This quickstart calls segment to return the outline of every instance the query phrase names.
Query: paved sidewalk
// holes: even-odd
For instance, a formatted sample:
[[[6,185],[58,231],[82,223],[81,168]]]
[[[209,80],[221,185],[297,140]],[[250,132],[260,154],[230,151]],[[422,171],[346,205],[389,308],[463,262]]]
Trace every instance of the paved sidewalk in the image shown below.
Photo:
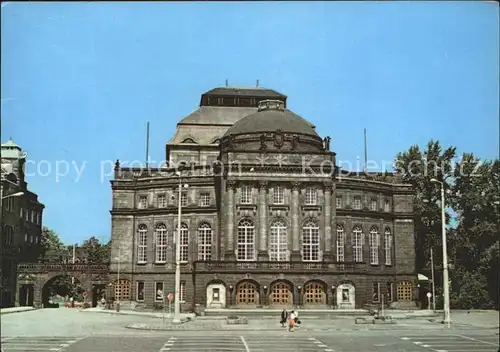
[[[101,307],[94,307],[96,308],[81,309],[80,312],[93,313],[98,313],[116,315],[132,315],[150,317],[162,318],[171,319],[173,318],[173,313],[153,312],[146,312],[127,310],[121,310],[118,312],[115,310],[108,310]],[[186,320],[195,318],[195,313],[180,313],[181,320]]]
[[[32,307],[11,307],[7,308],[2,308],[0,309],[0,313],[1,315],[15,313],[30,311],[36,310],[36,308]]]

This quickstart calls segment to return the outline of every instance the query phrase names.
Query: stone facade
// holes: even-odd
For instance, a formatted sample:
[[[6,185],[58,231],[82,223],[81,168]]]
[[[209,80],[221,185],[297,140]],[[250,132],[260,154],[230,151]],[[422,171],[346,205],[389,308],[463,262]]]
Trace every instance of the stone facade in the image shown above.
[[[110,275],[117,280],[115,293],[122,300],[135,300],[149,306],[162,304],[166,293],[174,293],[175,248],[174,237],[178,227],[178,204],[181,203],[181,296],[186,310],[197,304],[208,307],[297,305],[304,306],[330,306],[341,309],[349,309],[383,301],[410,306],[415,299],[415,267],[412,190],[391,174],[360,174],[339,170],[335,165],[335,153],[330,151],[330,137],[320,138],[311,124],[286,108],[286,96],[271,90],[259,89],[218,88],[202,95],[200,108],[179,122],[175,136],[167,145],[167,165],[154,168],[126,168],[117,161],[112,186],[113,197],[112,220],[112,247]]]
[[[25,180],[24,170],[26,153],[22,151],[21,147],[11,140],[1,145],[2,181],[1,179],[2,193],[1,244],[1,284],[0,307],[13,307],[19,293],[16,273],[18,264],[36,262],[40,253],[41,247],[42,218],[44,205],[39,202],[37,194],[29,191],[27,182]],[[23,294],[27,301],[33,301],[33,292],[31,288],[27,294]],[[22,193],[20,196],[11,196]]]

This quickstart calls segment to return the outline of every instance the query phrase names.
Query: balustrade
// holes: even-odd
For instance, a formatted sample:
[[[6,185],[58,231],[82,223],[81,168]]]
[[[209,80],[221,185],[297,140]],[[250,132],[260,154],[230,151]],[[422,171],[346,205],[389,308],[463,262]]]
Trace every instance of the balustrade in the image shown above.
[[[363,263],[331,262],[288,262],[266,261],[247,262],[225,261],[200,261],[194,263],[193,270],[200,272],[204,271],[259,271],[306,271],[315,272],[319,271],[336,273],[349,272],[365,272],[368,268],[367,264]]]
[[[41,273],[46,272],[90,272],[94,273],[99,272],[101,273],[110,271],[108,265],[100,264],[39,264],[30,263],[28,264],[19,264],[17,268],[19,272],[37,272]]]

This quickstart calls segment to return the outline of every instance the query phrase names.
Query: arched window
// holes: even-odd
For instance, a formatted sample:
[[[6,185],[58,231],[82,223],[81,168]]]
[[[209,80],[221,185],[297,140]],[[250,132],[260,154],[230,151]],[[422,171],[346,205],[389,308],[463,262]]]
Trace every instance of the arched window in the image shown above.
[[[384,241],[385,261],[385,265],[392,265],[392,242],[393,242],[391,230],[388,228],[386,228],[384,234]]]
[[[242,261],[255,261],[255,232],[254,225],[252,221],[248,219],[244,219],[239,222],[238,226],[237,243],[237,260]]]
[[[272,222],[270,230],[269,245],[268,249],[269,257],[269,261],[287,261],[288,259],[287,233],[287,228],[286,224],[283,220],[279,219]]]
[[[370,258],[370,264],[373,265],[378,265],[379,263],[379,235],[378,228],[374,226],[370,230],[369,238]]]
[[[204,222],[205,223],[201,223],[198,229],[198,260],[209,261],[211,260],[212,238],[212,229],[209,224]]]
[[[303,261],[320,261],[320,251],[319,228],[317,222],[312,219],[310,219],[305,222],[303,226],[302,241],[302,253]]]
[[[148,263],[147,262],[147,232],[148,230],[146,225],[144,224],[139,224],[138,228],[137,239],[137,263],[142,264]]]
[[[167,230],[166,225],[162,223],[157,223],[155,230],[155,263],[166,263],[167,259]]]
[[[197,143],[191,138],[187,138],[183,140],[182,143],[186,143],[195,144]]]
[[[355,262],[363,262],[363,247],[362,228],[359,226],[355,226],[353,229],[352,245],[353,249],[354,259]]]
[[[336,253],[337,261],[340,262],[344,262],[345,258],[345,238],[344,227],[341,225],[337,225],[337,230],[336,249]]]

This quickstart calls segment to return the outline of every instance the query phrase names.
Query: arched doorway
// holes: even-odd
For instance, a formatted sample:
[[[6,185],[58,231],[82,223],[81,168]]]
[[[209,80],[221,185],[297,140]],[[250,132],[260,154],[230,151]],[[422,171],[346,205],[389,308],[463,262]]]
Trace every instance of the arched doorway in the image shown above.
[[[257,284],[253,282],[249,281],[243,281],[238,284],[236,288],[236,305],[257,305],[259,301],[259,293]]]
[[[311,281],[304,286],[304,304],[309,305],[326,305],[326,299],[325,285],[323,282],[315,281]]]
[[[34,284],[21,284],[19,287],[19,306],[33,306],[34,304]]]
[[[80,281],[76,278],[66,275],[57,275],[48,280],[44,285],[42,289],[42,304],[44,308],[52,307],[50,308],[59,307],[61,303],[69,302],[72,297],[74,302],[83,302],[83,292],[85,291]]]
[[[293,301],[292,286],[291,284],[285,281],[278,281],[271,285],[269,296],[269,301],[271,305],[286,305],[290,306],[293,305]]]

